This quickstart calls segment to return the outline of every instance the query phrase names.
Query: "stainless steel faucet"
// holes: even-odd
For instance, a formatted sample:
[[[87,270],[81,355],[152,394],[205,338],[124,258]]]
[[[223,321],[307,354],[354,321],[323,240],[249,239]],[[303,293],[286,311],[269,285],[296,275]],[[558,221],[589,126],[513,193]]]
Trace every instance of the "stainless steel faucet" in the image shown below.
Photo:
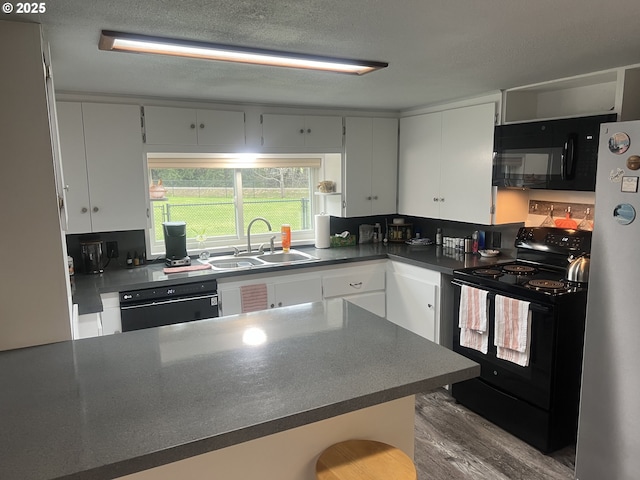
[[[254,222],[260,220],[266,223],[267,227],[268,227],[270,232],[272,231],[272,228],[269,222],[265,218],[261,217],[257,217],[253,219],[252,219],[249,224],[247,230],[247,253],[251,254],[252,250],[250,239],[251,228]]]

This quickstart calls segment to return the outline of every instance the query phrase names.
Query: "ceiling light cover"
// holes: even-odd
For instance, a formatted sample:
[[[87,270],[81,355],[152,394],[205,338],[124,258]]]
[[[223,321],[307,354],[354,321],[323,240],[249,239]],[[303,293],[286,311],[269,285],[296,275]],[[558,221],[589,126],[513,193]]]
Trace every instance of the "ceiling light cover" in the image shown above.
[[[311,55],[271,50],[233,46],[203,42],[174,39],[102,30],[99,45],[99,50],[158,54],[203,59],[272,66],[318,70],[358,75],[362,75],[388,66],[388,63],[374,61],[356,60]]]

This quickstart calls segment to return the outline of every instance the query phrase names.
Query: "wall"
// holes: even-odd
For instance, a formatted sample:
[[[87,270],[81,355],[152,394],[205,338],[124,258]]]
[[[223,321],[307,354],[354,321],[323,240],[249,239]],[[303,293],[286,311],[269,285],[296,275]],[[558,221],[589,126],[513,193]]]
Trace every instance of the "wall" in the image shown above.
[[[39,25],[0,21],[0,63],[2,70],[0,82],[0,154],[2,158],[3,180],[0,190],[0,204],[3,210],[0,250],[4,254],[0,277],[0,350],[10,349],[71,339],[71,327],[69,309],[69,281],[66,266],[66,252],[57,205],[57,195],[42,58]]]

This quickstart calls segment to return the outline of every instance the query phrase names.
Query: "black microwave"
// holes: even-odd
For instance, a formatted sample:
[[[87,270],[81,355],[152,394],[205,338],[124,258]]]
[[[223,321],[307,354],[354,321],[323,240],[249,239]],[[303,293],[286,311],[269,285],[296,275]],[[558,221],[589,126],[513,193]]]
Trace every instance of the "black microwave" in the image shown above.
[[[493,169],[493,186],[504,187],[561,190],[595,191],[595,187],[600,124],[617,120],[616,114],[502,125],[495,127]]]

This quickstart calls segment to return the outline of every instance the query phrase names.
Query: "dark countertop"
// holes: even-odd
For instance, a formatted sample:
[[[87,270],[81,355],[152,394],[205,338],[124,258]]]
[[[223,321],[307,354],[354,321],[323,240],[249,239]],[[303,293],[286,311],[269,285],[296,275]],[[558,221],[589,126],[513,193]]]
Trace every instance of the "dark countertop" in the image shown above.
[[[341,299],[319,302],[100,337],[0,352],[0,476],[3,480],[78,479],[109,479],[197,455],[477,376],[480,369],[478,364]],[[244,345],[243,334],[249,326],[261,328],[267,339],[262,345]]]
[[[102,274],[95,275],[77,274],[73,280],[73,302],[78,304],[79,314],[86,314],[102,311],[100,293],[115,292],[163,285],[174,285],[216,278],[216,279],[287,270],[294,270],[338,264],[388,258],[447,274],[451,274],[456,269],[490,264],[511,259],[503,255],[493,258],[483,258],[478,255],[464,254],[433,245],[425,246],[414,246],[390,243],[386,245],[379,243],[337,248],[317,249],[310,247],[295,247],[295,249],[308,253],[320,259],[316,262],[279,266],[271,266],[224,272],[209,270],[168,274],[163,273],[164,264],[160,262],[130,269],[107,270]]]

